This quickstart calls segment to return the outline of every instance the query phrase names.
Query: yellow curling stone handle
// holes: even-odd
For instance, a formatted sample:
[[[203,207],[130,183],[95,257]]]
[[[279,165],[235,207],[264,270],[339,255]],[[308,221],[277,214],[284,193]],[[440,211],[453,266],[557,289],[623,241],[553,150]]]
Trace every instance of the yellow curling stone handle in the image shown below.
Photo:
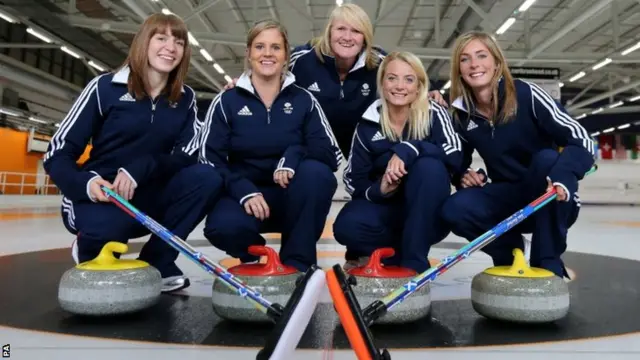
[[[102,249],[98,256],[95,259],[76,265],[76,269],[102,271],[127,270],[147,267],[150,265],[143,261],[135,259],[118,259],[112,254],[115,252],[122,254],[126,253],[129,247],[125,244],[117,242],[108,242]]]
[[[499,266],[488,268],[483,272],[490,275],[505,277],[539,278],[552,277],[556,275],[554,273],[545,269],[528,267],[524,254],[521,249],[517,248],[513,250],[514,260],[513,264],[510,266]]]

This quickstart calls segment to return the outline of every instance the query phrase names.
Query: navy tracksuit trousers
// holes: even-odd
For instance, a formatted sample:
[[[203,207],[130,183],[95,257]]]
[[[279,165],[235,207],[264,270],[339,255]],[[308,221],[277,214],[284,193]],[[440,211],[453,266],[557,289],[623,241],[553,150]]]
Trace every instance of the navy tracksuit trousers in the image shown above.
[[[471,241],[490,229],[543,194],[547,187],[547,177],[559,156],[558,152],[551,150],[544,150],[534,155],[527,175],[518,183],[498,182],[488,183],[481,187],[461,189],[450,197],[444,205],[442,211],[442,216],[451,228],[452,233]],[[524,221],[483,248],[482,251],[491,256],[495,266],[510,265],[513,261],[513,249],[524,248],[522,234],[532,233],[530,265],[546,269],[561,277],[567,275],[561,256],[566,250],[566,241],[568,230],[577,220],[580,205],[578,195],[573,193],[569,202],[552,201],[548,203]],[[570,189],[577,189],[577,178],[575,184],[563,184]]]
[[[337,181],[335,175],[327,165],[314,160],[303,160],[298,166],[286,189],[277,184],[257,185],[270,209],[270,217],[262,221],[252,215],[247,214],[243,206],[230,196],[223,196],[207,216],[204,233],[212,245],[243,262],[255,261],[259,258],[249,254],[247,249],[252,245],[263,245],[267,243],[260,233],[276,232],[281,233],[281,243],[280,258],[283,264],[294,267],[303,273],[312,265],[317,265],[316,245],[322,234],[331,206],[333,196],[337,188]]]
[[[154,183],[146,184],[136,189],[130,203],[135,207],[158,222],[184,240],[204,218],[207,210],[211,207],[223,188],[222,177],[209,165],[197,164],[183,169],[169,179],[157,179]],[[72,203],[64,198],[62,208],[63,223],[69,231],[77,235],[78,257],[79,262],[89,261],[96,257],[107,242],[114,241],[125,243],[130,239],[145,236],[151,233],[142,224],[112,203],[87,201]],[[159,270],[163,278],[183,274],[175,264],[179,252],[153,234],[143,247],[139,255],[139,259],[147,262]]]
[[[333,228],[335,238],[337,242],[347,247],[350,255],[369,256],[376,248],[393,247],[396,254],[383,262],[388,265],[398,265],[422,273],[430,267],[428,256],[431,246],[441,241],[448,235],[449,231],[443,224],[439,217],[441,206],[451,193],[450,177],[444,163],[434,158],[424,157],[417,160],[411,167],[397,193],[392,196],[384,203],[374,203],[364,198],[353,199],[345,205],[338,215]]]

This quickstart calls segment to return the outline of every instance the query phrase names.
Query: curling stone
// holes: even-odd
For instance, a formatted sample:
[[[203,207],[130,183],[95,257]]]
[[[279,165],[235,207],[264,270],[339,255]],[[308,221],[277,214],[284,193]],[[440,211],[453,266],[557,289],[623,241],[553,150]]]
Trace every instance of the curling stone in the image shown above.
[[[366,265],[350,269],[347,273],[355,278],[356,285],[353,287],[353,291],[362,309],[366,308],[369,304],[386,296],[393,291],[403,286],[418,274],[413,270],[396,266],[385,266],[381,263],[381,259],[393,256],[395,252],[393,248],[382,248],[374,251]],[[431,301],[429,285],[425,284],[421,289],[410,295],[402,302],[391,309],[385,314],[372,323],[376,324],[395,324],[412,322],[421,319],[429,314],[431,307]]]
[[[266,246],[250,246],[248,250],[250,254],[258,256],[266,256],[266,262],[262,263],[242,264],[230,267],[227,271],[242,282],[256,291],[263,297],[272,303],[286,304],[297,285],[297,280],[303,274],[296,269],[282,264],[275,250]],[[214,312],[223,319],[241,322],[273,322],[268,316],[256,308],[249,299],[242,298],[234,288],[230,288],[222,279],[216,277],[213,282],[212,293],[212,303]]]
[[[523,253],[520,249],[514,249],[514,261],[512,266],[498,266],[486,269],[485,271],[474,276],[471,286],[471,299],[474,310],[485,317],[497,320],[522,323],[542,323],[556,321],[566,316],[570,306],[570,296],[568,285],[564,280],[548,270],[529,267]]]
[[[99,255],[94,259],[77,265],[64,273],[59,284],[58,298],[60,306],[65,310],[73,314],[105,316],[131,313],[145,309],[155,304],[161,295],[162,279],[159,271],[144,261],[132,259],[117,259],[112,252],[126,253],[128,249],[126,244],[115,242],[109,242],[102,249]]]

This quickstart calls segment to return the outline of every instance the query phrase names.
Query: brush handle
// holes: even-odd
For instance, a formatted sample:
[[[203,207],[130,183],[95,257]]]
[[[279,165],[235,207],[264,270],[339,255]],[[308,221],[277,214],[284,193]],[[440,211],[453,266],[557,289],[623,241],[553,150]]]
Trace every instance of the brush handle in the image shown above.
[[[264,298],[255,290],[251,288],[239,279],[235,277],[220,265],[212,261],[203,254],[197,251],[193,248],[185,241],[174,234],[147,215],[136,208],[111,189],[102,186],[102,190],[110,201],[137,220],[153,233],[203,268],[208,272],[215,275],[220,279],[232,290],[236,291],[240,297],[246,298],[255,305],[257,309],[264,313],[279,315],[280,310],[275,308],[269,301]]]
[[[468,257],[473,253],[481,249],[526,219],[532,214],[557,197],[556,191],[554,187],[538,198],[497,225],[451,255],[443,259],[437,266],[433,267],[418,275],[380,300],[383,306],[379,302],[375,302],[368,306],[364,311],[366,318],[373,321],[374,313],[385,307],[387,311],[399,304],[409,296],[414,293],[459,262]],[[596,171],[597,166],[594,166],[585,176]]]

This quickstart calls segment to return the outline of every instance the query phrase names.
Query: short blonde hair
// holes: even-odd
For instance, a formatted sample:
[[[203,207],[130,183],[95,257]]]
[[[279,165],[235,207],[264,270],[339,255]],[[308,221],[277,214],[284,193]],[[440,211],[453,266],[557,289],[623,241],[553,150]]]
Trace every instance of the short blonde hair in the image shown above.
[[[285,65],[282,71],[286,73],[286,70],[289,66],[291,51],[288,35],[286,28],[280,23],[274,20],[270,19],[265,20],[256,22],[248,32],[247,34],[246,45],[247,50],[250,51],[253,42],[257,36],[261,33],[266,30],[273,29],[277,29],[280,33],[283,38],[285,54]],[[245,59],[244,64],[245,70],[250,70],[250,61],[247,55]]]
[[[316,54],[320,61],[324,61],[323,55],[333,55],[331,48],[331,31],[334,21],[341,20],[346,22],[363,34],[364,38],[363,50],[367,53],[365,64],[368,69],[375,69],[379,64],[379,56],[373,52],[373,26],[369,16],[361,7],[352,3],[348,3],[334,8],[329,15],[329,19],[322,35],[311,42],[315,49]]]
[[[408,132],[409,140],[422,140],[429,136],[431,124],[430,113],[430,104],[428,96],[429,88],[429,79],[421,60],[415,54],[408,52],[401,52],[395,51],[388,54],[382,62],[377,73],[377,84],[379,96],[382,107],[380,114],[380,123],[382,132],[390,141],[399,141],[400,139],[395,132],[391,128],[387,102],[383,93],[383,83],[387,68],[392,61],[397,60],[407,63],[416,73],[418,82],[418,96],[410,105],[411,110],[408,122]]]
[[[486,46],[496,62],[497,70],[492,79],[493,90],[492,105],[493,110],[496,119],[496,123],[505,123],[511,120],[517,112],[517,97],[514,80],[511,74],[505,57],[496,40],[491,34],[480,31],[471,31],[463,34],[457,38],[453,50],[451,61],[450,75],[451,85],[450,96],[452,101],[462,96],[466,109],[470,109],[473,102],[473,93],[471,88],[463,81],[460,70],[460,63],[463,49],[473,40],[479,40]],[[503,104],[499,104],[498,83],[501,78],[505,85],[505,92]],[[501,106],[502,107],[501,114],[497,113]]]

